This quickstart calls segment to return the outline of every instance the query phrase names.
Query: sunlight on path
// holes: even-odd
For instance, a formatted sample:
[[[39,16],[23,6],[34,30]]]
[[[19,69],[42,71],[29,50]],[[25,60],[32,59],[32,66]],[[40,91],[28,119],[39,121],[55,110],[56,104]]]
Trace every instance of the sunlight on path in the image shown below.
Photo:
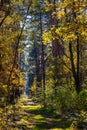
[[[77,130],[72,128],[71,128],[64,124],[65,123],[60,121],[62,120],[60,119],[55,119],[49,115],[52,113],[49,113],[43,110],[40,105],[37,104],[32,101],[33,100],[27,97],[29,96],[23,95],[22,95],[18,102],[16,106],[17,107],[19,108],[18,113],[15,114],[16,119],[15,124],[15,129],[13,130]],[[62,127],[61,128],[61,123],[62,123]]]
[[[56,117],[56,119],[53,115],[52,111],[47,110],[49,109],[44,110],[41,106],[41,105],[36,103],[31,99],[33,98],[31,98],[24,94],[24,95],[21,96],[16,104],[12,106],[12,105],[8,107],[8,111],[7,115],[8,114],[6,117],[3,113],[3,119],[2,117],[3,121],[0,117],[0,123],[1,123],[2,120],[2,123],[0,126],[0,130],[77,130],[74,128],[72,128],[72,121],[71,123],[70,119],[61,119],[61,117]],[[6,118],[8,115],[8,121],[6,124]],[[4,118],[5,116],[5,120]]]

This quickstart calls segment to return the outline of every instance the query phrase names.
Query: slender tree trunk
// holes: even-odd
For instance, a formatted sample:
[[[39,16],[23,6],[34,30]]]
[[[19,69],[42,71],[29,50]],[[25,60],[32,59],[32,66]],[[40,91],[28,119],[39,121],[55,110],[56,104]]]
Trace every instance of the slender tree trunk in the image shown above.
[[[63,48],[60,44],[58,39],[55,38],[52,42],[52,51],[53,57],[56,57],[62,54],[63,52]],[[51,21],[51,28],[53,26],[58,27],[58,21],[55,14],[54,18],[51,13],[51,19],[50,17]],[[54,6],[53,11],[56,12],[56,0],[55,0],[52,2],[52,0],[49,0],[50,3],[54,3],[53,4]],[[55,31],[53,34],[54,38],[55,36]]]
[[[35,60],[34,58],[35,62],[35,74],[36,82],[35,80],[36,84],[35,82],[36,86],[36,90],[35,97],[37,95],[37,91],[38,83],[38,64],[37,57],[38,59],[37,55],[38,57],[37,52],[38,54],[36,44],[36,40],[34,40],[34,52]]]
[[[78,26],[75,31],[75,35],[77,36],[76,45],[76,50],[77,60],[76,58],[77,62],[75,67],[74,61],[73,54],[74,53],[72,49],[72,42],[69,43],[69,45],[70,57],[72,70],[74,81],[75,79],[75,85],[76,91],[78,94],[81,90],[81,85],[80,72],[80,44],[79,40],[78,31],[77,32]],[[76,26],[78,24],[76,20],[77,15],[79,15],[75,12],[74,8],[75,10],[74,4],[75,6],[75,1],[73,0],[72,7],[73,7],[72,10],[72,17],[71,22],[75,22]],[[79,9],[78,10],[79,12]]]
[[[77,39],[77,67],[75,68],[74,60],[72,47],[72,43],[70,41],[69,45],[70,57],[70,58],[72,70],[73,76],[75,83],[76,91],[78,94],[81,90],[80,77],[80,71],[79,58],[79,43]],[[77,73],[76,71],[77,69]]]
[[[76,88],[77,86],[77,92],[80,92],[81,91],[81,87],[80,74],[80,52],[79,48],[80,50],[79,37],[77,37],[77,83]]]
[[[46,103],[45,98],[46,100],[45,89],[45,65],[44,52],[44,45],[42,39],[43,30],[42,25],[42,15],[40,11],[40,24],[41,32],[41,36],[42,50],[41,58],[42,66],[42,83],[43,91],[44,105],[44,109],[46,107]]]

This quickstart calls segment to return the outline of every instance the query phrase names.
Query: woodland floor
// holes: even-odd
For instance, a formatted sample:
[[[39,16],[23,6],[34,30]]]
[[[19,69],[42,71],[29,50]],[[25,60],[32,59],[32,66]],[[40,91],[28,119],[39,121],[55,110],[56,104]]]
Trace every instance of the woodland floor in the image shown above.
[[[18,102],[14,108],[14,114],[13,114],[9,116],[8,114],[8,121],[6,125],[5,122],[1,120],[2,124],[0,126],[3,126],[1,127],[0,128],[0,130],[77,130],[77,129],[72,127],[72,121],[69,119],[64,119],[59,117],[55,118],[53,116],[51,112],[49,111],[44,111],[41,106],[33,102],[31,98],[29,98],[25,95],[22,95]],[[11,109],[10,112],[8,113],[11,113]],[[12,120],[13,117],[13,122]],[[8,127],[5,127],[6,126]]]

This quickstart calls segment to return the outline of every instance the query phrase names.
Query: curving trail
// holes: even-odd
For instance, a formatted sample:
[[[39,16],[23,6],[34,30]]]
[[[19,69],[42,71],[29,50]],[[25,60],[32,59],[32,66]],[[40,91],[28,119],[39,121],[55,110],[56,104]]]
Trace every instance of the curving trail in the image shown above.
[[[16,107],[18,107],[19,108],[17,113],[15,115],[15,128],[17,128],[19,130],[76,130],[73,128],[74,129],[70,128],[70,123],[68,120],[68,122],[65,120],[63,120],[59,118],[53,118],[52,114],[49,112],[43,110],[40,105],[37,104],[32,101],[33,100],[29,98],[25,95],[23,95],[19,100],[19,101]]]
[[[53,125],[57,125],[56,121],[50,116],[50,113],[48,113],[41,108],[41,106],[33,102],[32,99],[31,99],[24,95],[23,98],[22,96],[18,103],[20,109],[18,110],[20,110],[19,113],[20,117],[19,115],[19,120],[16,121],[16,125],[19,129],[20,130],[48,130],[48,129],[52,130],[51,128],[55,126]]]
[[[74,128],[72,128],[70,119],[66,119],[59,117],[54,118],[53,113],[52,115],[52,111],[46,110],[45,110],[38,104],[32,101],[33,100],[25,95],[22,95],[18,101],[18,103],[13,107],[12,105],[12,108],[9,108],[8,121],[5,125],[3,123],[3,127],[0,130],[77,130]]]

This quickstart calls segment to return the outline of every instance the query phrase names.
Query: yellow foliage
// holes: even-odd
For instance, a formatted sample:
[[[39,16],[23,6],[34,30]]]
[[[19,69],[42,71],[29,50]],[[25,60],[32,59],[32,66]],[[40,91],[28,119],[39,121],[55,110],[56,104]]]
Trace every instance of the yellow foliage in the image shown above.
[[[67,35],[64,37],[64,40],[68,42],[73,41],[74,41],[78,38],[77,37],[74,33],[71,33]]]
[[[20,77],[20,85],[23,86],[24,86],[25,82],[23,77]]]
[[[31,87],[31,91],[34,93],[36,93],[36,86],[35,85]]]
[[[49,32],[45,32],[42,37],[43,39],[44,44],[46,44],[48,41],[48,43],[51,42],[52,38],[52,34],[51,31],[47,31]]]
[[[45,11],[48,12],[52,10],[54,6],[53,4],[49,4],[45,7]]]
[[[37,84],[37,78],[35,76],[33,84],[30,89],[34,94],[36,94]]]
[[[62,11],[58,12],[57,16],[58,18],[59,19],[60,19],[65,16],[65,13],[63,9]]]
[[[68,31],[66,27],[60,27],[56,29],[56,34],[60,36],[61,36],[67,33],[67,31]]]

